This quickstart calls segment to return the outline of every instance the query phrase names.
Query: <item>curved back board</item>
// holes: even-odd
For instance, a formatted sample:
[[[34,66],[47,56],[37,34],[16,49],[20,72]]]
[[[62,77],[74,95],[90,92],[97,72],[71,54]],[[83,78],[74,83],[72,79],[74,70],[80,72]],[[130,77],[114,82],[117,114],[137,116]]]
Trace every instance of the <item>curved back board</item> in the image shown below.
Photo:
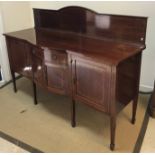
[[[89,37],[93,37],[104,38],[127,41],[136,43],[145,44],[146,31],[147,21],[147,17],[128,16],[120,15],[100,14],[88,9],[81,7],[73,6],[69,6],[71,7],[66,7],[59,10],[53,10],[37,9],[33,9],[34,12],[35,28],[45,28],[52,29],[69,32],[72,32]]]

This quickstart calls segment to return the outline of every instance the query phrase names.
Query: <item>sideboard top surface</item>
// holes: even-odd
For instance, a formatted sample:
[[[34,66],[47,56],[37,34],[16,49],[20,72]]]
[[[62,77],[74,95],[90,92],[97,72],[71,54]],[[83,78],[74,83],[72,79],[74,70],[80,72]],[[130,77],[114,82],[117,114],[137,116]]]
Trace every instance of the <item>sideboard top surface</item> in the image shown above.
[[[5,34],[6,36],[11,37],[25,41],[26,41],[35,46],[43,48],[53,48],[66,50],[71,51],[73,51],[84,56],[88,56],[99,61],[103,61],[104,62],[112,65],[116,65],[125,59],[137,53],[142,51],[145,47],[144,45],[133,44],[129,43],[105,39],[105,40],[101,39],[101,40],[93,38],[89,38],[85,37],[77,36],[74,34],[49,30],[36,30],[33,28],[20,31]]]

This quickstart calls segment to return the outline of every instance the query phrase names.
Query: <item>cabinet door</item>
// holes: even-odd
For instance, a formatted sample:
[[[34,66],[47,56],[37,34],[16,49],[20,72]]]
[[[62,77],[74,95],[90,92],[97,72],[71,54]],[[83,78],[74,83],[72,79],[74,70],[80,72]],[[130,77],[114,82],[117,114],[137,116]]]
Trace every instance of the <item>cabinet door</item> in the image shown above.
[[[15,72],[19,73],[27,77],[33,78],[32,77],[32,54],[31,56],[32,47],[31,45],[24,41],[12,38],[7,38],[8,54],[9,56],[11,69]]]
[[[92,61],[88,61],[87,59],[84,59],[76,57],[74,59],[74,56],[71,62],[72,62],[71,72],[74,85],[73,88],[73,96],[74,98],[87,104],[94,107],[99,110],[106,112],[108,112],[109,96],[109,82],[110,78],[108,78],[108,68],[105,66],[98,65],[97,63],[93,63]]]
[[[46,76],[46,84],[49,90],[56,93],[63,94],[67,94],[68,92],[68,80],[67,75],[68,77],[67,59],[67,53],[66,55],[65,51],[51,50],[47,50],[44,52],[45,58]]]
[[[44,57],[42,49],[36,48],[34,48],[33,51],[33,77],[35,82],[39,84],[39,85],[44,87],[45,85],[45,72],[44,61]]]

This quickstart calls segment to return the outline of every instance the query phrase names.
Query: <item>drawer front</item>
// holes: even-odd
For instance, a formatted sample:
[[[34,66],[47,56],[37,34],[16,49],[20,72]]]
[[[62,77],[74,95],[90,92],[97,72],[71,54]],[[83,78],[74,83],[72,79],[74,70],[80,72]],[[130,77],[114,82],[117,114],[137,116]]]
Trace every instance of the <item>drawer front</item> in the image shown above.
[[[47,49],[44,51],[45,61],[46,62],[51,63],[57,65],[67,65],[67,52],[66,54],[65,50],[59,50],[51,49]]]

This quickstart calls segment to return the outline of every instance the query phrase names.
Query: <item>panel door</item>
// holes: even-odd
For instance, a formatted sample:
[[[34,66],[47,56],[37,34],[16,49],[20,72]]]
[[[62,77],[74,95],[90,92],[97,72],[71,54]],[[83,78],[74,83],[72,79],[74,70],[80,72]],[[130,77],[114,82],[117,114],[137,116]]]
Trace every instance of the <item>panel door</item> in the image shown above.
[[[73,90],[73,94],[74,98],[86,103],[87,104],[94,107],[99,110],[106,112],[108,112],[109,96],[109,84],[110,78],[108,78],[108,69],[106,66],[102,66],[87,60],[88,59],[84,59],[76,57],[72,59],[72,77],[74,85]]]
[[[27,42],[16,39],[10,38],[9,39],[7,38],[8,51],[10,62],[11,69],[15,72],[19,73],[25,76],[32,78],[32,56],[31,51],[32,53],[32,46],[29,44]]]

